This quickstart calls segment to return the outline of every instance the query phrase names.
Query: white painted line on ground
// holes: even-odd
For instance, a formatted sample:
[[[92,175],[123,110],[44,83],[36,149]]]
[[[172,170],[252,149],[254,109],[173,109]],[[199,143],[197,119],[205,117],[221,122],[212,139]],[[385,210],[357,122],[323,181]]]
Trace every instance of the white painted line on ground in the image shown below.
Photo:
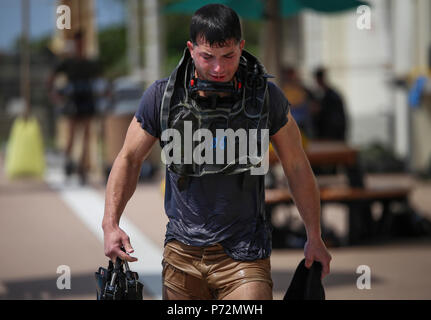
[[[46,171],[45,179],[50,187],[57,191],[62,199],[72,210],[72,211],[103,244],[104,240],[103,231],[101,226],[104,210],[104,199],[97,191],[87,186],[82,186],[72,179],[71,183],[65,184],[65,178],[62,170],[55,168],[51,168]],[[135,251],[133,256],[137,256],[139,260],[131,264],[131,270],[138,272],[140,278],[144,283],[145,287],[154,295],[156,299],[161,299],[161,278],[162,268],[161,264],[162,256],[162,249],[157,246],[126,217],[122,216],[120,223],[120,227],[129,235],[133,247]],[[98,266],[94,266],[96,271]]]

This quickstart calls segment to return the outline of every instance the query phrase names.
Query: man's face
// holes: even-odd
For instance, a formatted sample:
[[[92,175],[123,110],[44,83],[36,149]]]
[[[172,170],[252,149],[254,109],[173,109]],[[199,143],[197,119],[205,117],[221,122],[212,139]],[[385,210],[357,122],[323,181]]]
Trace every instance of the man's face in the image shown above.
[[[227,82],[232,80],[238,68],[241,54],[244,47],[245,41],[242,40],[238,43],[233,39],[226,42],[225,46],[222,47],[218,46],[211,46],[203,39],[199,39],[197,45],[189,41],[186,43],[194,62],[198,78],[203,80],[223,82]]]

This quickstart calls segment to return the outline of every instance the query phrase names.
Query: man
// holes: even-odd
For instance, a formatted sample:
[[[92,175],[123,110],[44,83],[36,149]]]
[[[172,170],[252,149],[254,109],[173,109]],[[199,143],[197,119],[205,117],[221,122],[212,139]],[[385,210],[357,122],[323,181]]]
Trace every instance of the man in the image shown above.
[[[318,87],[318,91],[316,95],[318,98],[318,106],[316,111],[313,115],[314,131],[316,138],[320,139],[345,141],[346,135],[346,118],[344,104],[340,95],[332,88],[328,85],[326,77],[326,72],[324,68],[320,67],[314,71],[314,77]]]
[[[288,103],[279,88],[266,80],[266,75],[258,60],[245,51],[238,15],[225,5],[213,4],[202,7],[192,17],[189,40],[182,60],[169,78],[157,81],[145,91],[141,104],[128,130],[124,145],[115,162],[108,181],[106,193],[105,213],[102,225],[105,236],[105,255],[112,259],[119,257],[128,261],[136,261],[129,238],[119,227],[120,216],[136,187],[140,165],[158,138],[165,147],[166,130],[177,129],[186,138],[186,123],[214,132],[218,129],[232,128],[236,129],[267,130],[280,158],[293,194],[306,225],[308,239],[305,249],[308,268],[315,260],[323,263],[323,276],[329,273],[330,256],[321,238],[319,196],[314,177],[302,148],[299,131],[288,110]],[[271,231],[264,210],[264,175],[250,174],[255,167],[248,161],[234,164],[194,163],[168,163],[166,174],[165,209],[170,221],[167,226],[163,259],[163,299],[272,299],[272,283],[270,271]],[[188,152],[175,144],[172,152],[180,151],[181,161],[188,157]],[[122,246],[128,254],[121,251]]]
[[[81,183],[85,184],[87,180],[87,173],[90,166],[89,162],[90,150],[89,139],[91,120],[96,113],[94,92],[93,87],[93,82],[100,72],[98,63],[85,57],[84,46],[84,32],[78,31],[73,38],[73,48],[67,55],[55,68],[48,81],[48,86],[53,102],[57,103],[64,100],[63,114],[66,116],[68,125],[68,133],[65,152],[65,156],[66,160],[64,168],[66,176],[70,176],[77,169]],[[75,140],[76,132],[79,127],[82,127],[83,133],[81,158],[77,167],[72,159],[72,151]],[[59,88],[54,89],[54,79],[58,74],[62,74],[66,76],[67,80],[67,85],[57,90]]]

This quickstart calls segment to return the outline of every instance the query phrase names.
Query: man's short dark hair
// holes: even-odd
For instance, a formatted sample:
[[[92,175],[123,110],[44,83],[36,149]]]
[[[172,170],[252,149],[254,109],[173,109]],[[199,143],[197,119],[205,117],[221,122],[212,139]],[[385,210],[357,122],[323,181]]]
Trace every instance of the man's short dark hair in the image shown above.
[[[210,4],[202,7],[195,12],[191,20],[190,31],[190,40],[196,45],[198,40],[202,39],[211,46],[215,45],[220,46],[224,46],[226,42],[232,39],[237,43],[241,41],[242,35],[240,21],[238,16],[234,10],[222,4]]]

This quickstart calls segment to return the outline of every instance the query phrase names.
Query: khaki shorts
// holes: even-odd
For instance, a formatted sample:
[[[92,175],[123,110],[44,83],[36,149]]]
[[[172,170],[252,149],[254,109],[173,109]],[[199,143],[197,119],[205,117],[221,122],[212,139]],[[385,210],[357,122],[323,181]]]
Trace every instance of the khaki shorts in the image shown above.
[[[174,240],[166,244],[164,251],[162,264],[163,268],[162,276],[163,280],[163,285],[176,293],[187,297],[191,299],[202,299],[206,300],[217,299],[221,299],[246,282],[261,281],[268,283],[272,291],[273,285],[271,275],[270,258],[263,259],[252,261],[240,261],[230,258],[224,251],[223,247],[219,244],[207,247],[198,247],[186,245],[178,241]]]

